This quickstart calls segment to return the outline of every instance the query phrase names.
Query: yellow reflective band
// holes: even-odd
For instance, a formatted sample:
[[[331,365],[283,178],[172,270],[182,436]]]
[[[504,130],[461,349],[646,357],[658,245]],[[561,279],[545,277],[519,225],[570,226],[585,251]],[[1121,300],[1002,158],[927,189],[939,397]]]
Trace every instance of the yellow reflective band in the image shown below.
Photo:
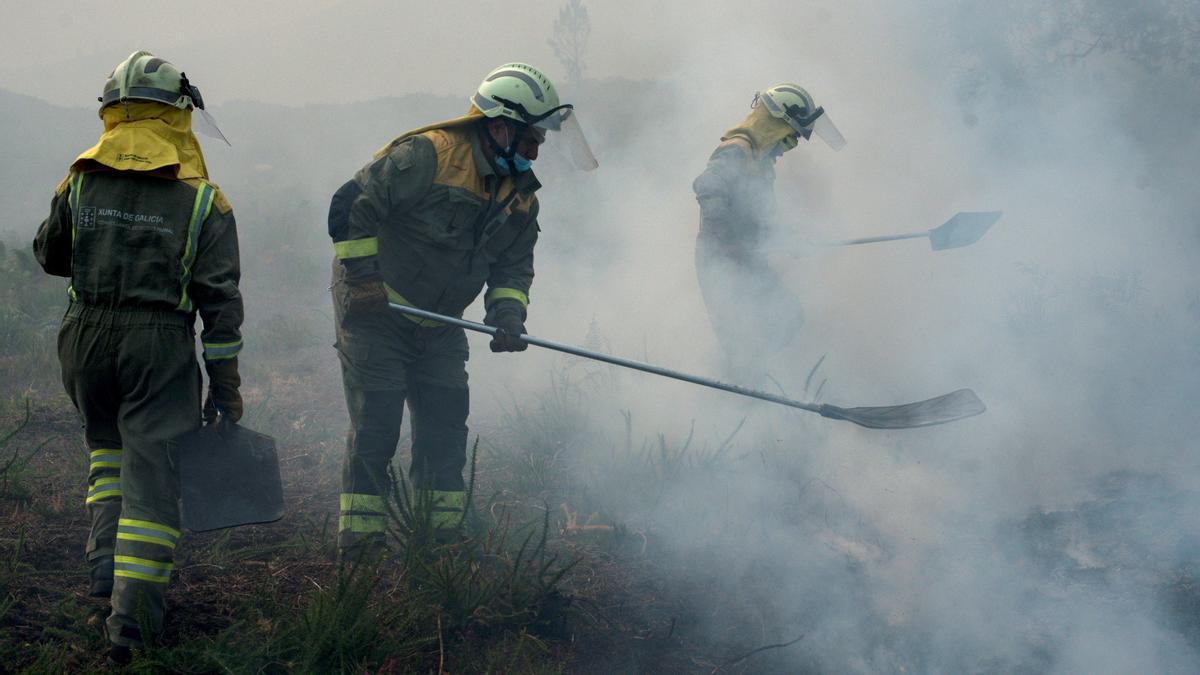
[[[460,526],[464,518],[465,502],[465,491],[417,490],[415,496],[419,507],[429,509],[430,524],[437,529],[454,529]]]
[[[100,468],[121,468],[121,463],[122,453],[121,449],[103,449],[90,452],[90,472]]]
[[[149,521],[121,518],[119,520],[119,526],[127,526],[152,530],[168,534],[177,539],[181,535],[180,531],[168,526]]]
[[[122,497],[123,492],[120,486],[120,477],[103,477],[96,480],[92,485],[85,500],[85,504],[90,504],[99,501]]]
[[[77,295],[72,285],[68,287],[67,292],[72,301],[78,301]]]
[[[465,505],[465,492],[461,491],[416,490],[417,503],[427,503],[435,508],[444,509],[448,509],[463,510]]]
[[[381,533],[386,531],[386,521],[383,515],[341,515],[339,518],[339,531],[348,531],[359,534],[366,533]]]
[[[230,359],[238,355],[243,346],[243,341],[239,339],[235,341],[223,343],[215,343],[203,342],[203,354],[206,361],[213,361]]]
[[[378,240],[375,236],[366,238],[334,242],[335,254],[338,259],[346,259],[364,257],[378,254]]]
[[[122,577],[157,583],[165,584],[169,583],[169,576],[159,576],[121,569],[116,569],[114,572],[114,577]]]
[[[116,538],[122,540],[135,541],[159,545],[172,549],[176,549],[177,543],[157,537],[119,531]]]
[[[384,286],[389,302],[410,307],[415,307],[417,306],[410,302],[400,294],[384,282]],[[442,322],[413,316],[405,314],[404,317],[423,327],[439,327],[444,325]]]
[[[367,511],[381,514],[386,512],[384,499],[382,496],[370,494],[346,493],[341,493],[339,501],[340,510],[345,511]]]
[[[78,215],[80,196],[83,180],[83,174],[78,172],[72,176],[70,184],[70,193],[68,199],[68,205],[72,213],[72,219],[71,240],[73,246],[76,236],[76,230],[78,219]],[[68,293],[72,300],[76,299],[73,286],[69,286]]]
[[[502,299],[512,299],[521,303],[523,307],[527,307],[529,303],[527,294],[516,289],[501,287],[497,287],[489,290],[485,297],[485,306],[489,306],[493,302]]]
[[[173,569],[173,563],[157,561],[138,557],[130,556],[116,555],[113,560],[117,563],[129,563],[156,569],[169,571]]]
[[[461,524],[463,517],[462,512],[448,511],[435,511],[430,514],[430,525],[436,529],[455,529]]]
[[[118,520],[117,539],[122,540],[136,541],[159,545],[172,549],[176,547],[180,532],[172,527],[148,521],[122,518]]]
[[[215,190],[206,183],[202,183],[196,194],[194,201],[183,253],[180,260],[182,270],[180,279],[181,297],[175,309],[185,312],[191,312],[193,304],[187,293],[187,288],[190,282],[192,274],[192,267],[196,256],[201,229],[211,210],[214,199]]]

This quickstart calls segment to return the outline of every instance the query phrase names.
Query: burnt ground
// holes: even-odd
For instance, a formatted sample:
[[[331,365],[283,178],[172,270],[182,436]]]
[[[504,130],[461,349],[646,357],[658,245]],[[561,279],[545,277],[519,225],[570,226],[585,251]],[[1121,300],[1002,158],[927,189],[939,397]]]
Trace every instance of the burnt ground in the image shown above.
[[[1200,541],[1192,525],[1200,515],[1200,496],[1165,477],[1126,472],[1105,476],[1087,499],[1068,507],[1034,511],[987,535],[997,552],[990,562],[1027,580],[1019,591],[1030,597],[1024,644],[1008,653],[989,654],[968,646],[949,656],[933,647],[936,629],[864,609],[849,630],[871,654],[830,656],[832,643],[788,626],[826,628],[829,606],[871,607],[872,567],[885,564],[893,546],[850,511],[837,515],[841,496],[816,497],[779,513],[822,557],[803,563],[766,557],[753,558],[735,575],[716,552],[738,540],[771,551],[768,535],[711,531],[724,541],[671,553],[664,532],[630,526],[614,502],[625,498],[632,510],[673,507],[650,498],[641,505],[628,495],[646,494],[685,471],[718,483],[739,461],[766,462],[757,452],[722,458],[721,452],[662,437],[610,466],[604,485],[627,484],[629,494],[601,501],[563,460],[577,443],[592,452],[603,438],[567,433],[580,425],[559,397],[548,397],[537,409],[498,420],[473,420],[480,444],[470,528],[474,540],[456,549],[426,551],[420,561],[394,559],[368,573],[340,568],[335,559],[336,506],[345,420],[335,364],[313,348],[284,367],[246,372],[247,425],[277,438],[287,511],[281,522],[209,533],[187,533],[177,552],[177,567],[168,594],[169,612],[163,642],[134,669],[143,672],[573,672],[773,672],[870,671],[1041,672],[1071,667],[1060,628],[1088,610],[1149,616],[1155,625],[1200,653]],[[0,431],[0,672],[85,672],[100,668],[105,645],[101,630],[107,603],[87,597],[82,551],[88,525],[82,504],[88,459],[70,402],[47,387],[29,397],[28,420],[20,399],[1,410]],[[811,573],[812,583],[803,586],[804,608],[781,602],[777,579]],[[799,486],[812,484],[798,464],[766,466],[773,475],[792,471]]]
[[[749,664],[727,662],[759,645],[732,652],[686,640],[674,627],[687,609],[667,582],[670,575],[645,554],[648,538],[577,510],[569,501],[548,502],[545,495],[509,490],[507,471],[520,469],[480,460],[472,529],[482,541],[512,529],[503,557],[510,563],[525,531],[548,522],[547,550],[573,565],[552,592],[553,602],[538,601],[552,621],[493,618],[456,633],[440,628],[437,607],[412,610],[434,622],[410,621],[399,629],[384,625],[373,646],[336,667],[347,672],[479,672],[610,672],[619,671],[700,672],[744,672]],[[250,654],[240,663],[226,654],[257,631],[270,644],[340,583],[334,551],[344,412],[329,400],[337,374],[327,366],[314,366],[293,375],[264,377],[265,387],[245,391],[249,411],[245,423],[276,435],[287,510],[281,522],[207,533],[186,533],[177,552],[176,569],[168,592],[168,622],[154,669],[200,672],[319,672],[329,666],[293,649],[289,659]],[[17,430],[3,446],[4,476],[0,499],[0,672],[88,671],[101,667],[105,645],[101,632],[107,601],[89,598],[82,551],[89,523],[82,505],[88,463],[77,419],[66,397],[49,394],[30,399],[27,420],[20,404],[8,406],[0,430]],[[403,566],[385,564],[376,575],[370,598],[379,605],[411,606]],[[396,645],[396,657],[387,655],[389,642]]]

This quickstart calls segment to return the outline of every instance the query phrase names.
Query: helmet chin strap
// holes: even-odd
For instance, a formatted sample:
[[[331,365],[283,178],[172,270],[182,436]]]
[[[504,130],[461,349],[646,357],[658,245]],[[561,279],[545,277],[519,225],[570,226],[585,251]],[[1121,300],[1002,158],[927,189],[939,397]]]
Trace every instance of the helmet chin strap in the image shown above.
[[[515,134],[510,134],[510,123],[506,119],[504,122],[505,134],[509,142],[507,146],[501,146],[496,140],[490,129],[486,129],[485,135],[494,154],[512,162],[517,150],[517,148],[525,132],[525,125],[511,124],[517,127]]]

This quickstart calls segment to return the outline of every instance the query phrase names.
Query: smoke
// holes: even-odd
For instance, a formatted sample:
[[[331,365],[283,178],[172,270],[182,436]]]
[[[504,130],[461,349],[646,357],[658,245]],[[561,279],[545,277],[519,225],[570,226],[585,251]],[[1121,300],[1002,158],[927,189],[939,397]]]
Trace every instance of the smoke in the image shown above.
[[[603,167],[592,186],[545,193],[540,275],[569,282],[543,284],[532,309],[531,330],[569,336],[594,319],[616,352],[710,374],[720,366],[695,285],[691,257],[697,210],[687,189],[722,130],[739,121],[754,90],[785,80],[801,81],[831,112],[851,144],[838,155],[813,142],[779,160],[780,250],[798,238],[816,241],[928,229],[960,210],[1004,210],[1005,216],[979,244],[934,254],[921,242],[778,256],[789,285],[804,301],[807,323],[773,376],[795,396],[809,367],[824,353],[825,400],[841,404],[892,404],[971,385],[991,407],[987,415],[943,428],[885,433],[814,421],[671,383],[639,379],[614,397],[591,400],[598,426],[620,428],[612,409],[631,409],[641,433],[683,435],[695,419],[700,437],[717,442],[743,414],[751,418],[725,463],[675,475],[653,506],[635,512],[619,479],[607,486],[633,526],[653,532],[674,573],[717,596],[695,633],[718,645],[732,636],[765,644],[807,635],[771,666],[837,670],[1177,671],[1195,666],[1197,636],[1187,597],[1196,538],[1191,409],[1195,396],[1195,196],[1178,181],[1196,171],[1197,133],[1170,111],[1195,105],[1195,77],[1174,64],[1147,67],[1121,48],[1065,59],[1045,45],[1044,33],[1071,28],[1072,15],[1022,5],[980,13],[952,2],[901,10],[861,4],[815,11],[813,22],[770,22],[789,10],[778,2],[697,9],[706,18],[629,57],[669,53],[651,93],[630,84],[616,100],[596,95],[616,88],[593,82],[584,111],[637,109],[637,123],[597,147]],[[1147,16],[1120,17],[1110,28],[1135,34]],[[565,241],[606,241],[604,249]]]
[[[1126,14],[1122,3],[1097,0],[1043,8],[1041,3],[812,3],[707,1],[682,4],[590,5],[589,79],[565,87],[602,167],[579,175],[549,149],[538,162],[542,229],[528,327],[532,333],[700,374],[718,374],[723,363],[696,282],[693,255],[699,213],[690,188],[723,131],[741,120],[755,91],[786,80],[807,86],[850,141],[838,154],[814,140],[783,156],[776,166],[780,224],[772,262],[804,306],[805,324],[769,371],[788,396],[804,398],[804,379],[820,357],[821,400],[841,405],[899,404],[971,386],[990,407],[985,415],[943,427],[899,432],[872,431],[677,383],[585,364],[540,351],[494,357],[472,340],[473,429],[496,445],[523,440],[489,438],[513,407],[570,417],[570,483],[586,486],[587,506],[647,537],[646,556],[670,582],[681,636],[731,655],[805,635],[799,643],[746,662],[762,670],[879,671],[1165,672],[1194,670],[1200,638],[1194,590],[1200,481],[1194,455],[1198,319],[1196,177],[1200,142],[1192,121],[1198,100],[1195,64],[1169,47],[1197,20],[1188,4],[1158,0]],[[454,46],[429,46],[420,63],[438,78],[411,87],[457,95],[402,96],[365,105],[304,103],[368,98],[373,95],[317,96],[324,79],[293,72],[294,107],[222,100],[219,88],[204,89],[234,147],[208,150],[210,167],[236,208],[243,242],[249,323],[288,313],[322,344],[332,342],[323,218],[331,192],[391,137],[411,127],[460,114],[476,78],[505,59],[514,41],[501,39],[465,80]],[[935,254],[920,240],[840,249],[796,244],[930,229],[959,211],[1002,210],[1005,214],[980,243]],[[546,405],[547,390],[560,377],[579,389],[571,405]],[[413,19],[378,5],[372,22],[413,26]],[[529,61],[553,63],[548,49],[528,37]],[[348,68],[355,55],[332,50],[321,60]],[[499,33],[522,14],[489,15]],[[271,348],[248,340],[247,361]],[[669,460],[690,435],[686,460]],[[555,13],[534,13],[546,33]],[[410,92],[399,74],[388,86]]]

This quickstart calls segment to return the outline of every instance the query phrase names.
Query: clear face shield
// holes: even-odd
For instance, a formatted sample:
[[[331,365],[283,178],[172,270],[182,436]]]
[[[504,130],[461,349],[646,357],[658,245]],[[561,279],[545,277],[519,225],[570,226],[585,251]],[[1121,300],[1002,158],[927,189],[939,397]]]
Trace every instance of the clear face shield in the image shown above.
[[[823,107],[819,107],[811,113],[806,115],[802,109],[794,105],[787,106],[786,110],[769,96],[760,94],[755,95],[752,107],[762,104],[766,106],[767,110],[777,117],[783,117],[794,130],[807,140],[814,133],[826,143],[833,151],[838,151],[846,145],[846,141]]]
[[[544,119],[537,122],[533,125],[537,130],[543,132],[553,132],[551,147],[566,155],[577,169],[584,171],[595,170],[599,165],[593,154],[578,120],[578,116],[572,108],[565,107],[554,112]]]
[[[203,109],[199,108],[194,108],[193,113],[199,113],[199,115],[193,114],[192,119],[193,128],[197,131],[211,138],[220,140],[231,146],[229,142],[217,125],[216,121],[210,113]]]
[[[181,92],[191,99],[193,106],[192,125],[195,130],[211,138],[220,140],[231,146],[230,143],[218,127],[215,119],[205,108],[203,99],[198,88],[190,84],[185,73],[181,73]]]
[[[846,145],[846,141],[831,119],[828,113],[824,112],[812,123],[811,132],[815,134],[825,142],[829,147],[835,151],[839,151]]]

